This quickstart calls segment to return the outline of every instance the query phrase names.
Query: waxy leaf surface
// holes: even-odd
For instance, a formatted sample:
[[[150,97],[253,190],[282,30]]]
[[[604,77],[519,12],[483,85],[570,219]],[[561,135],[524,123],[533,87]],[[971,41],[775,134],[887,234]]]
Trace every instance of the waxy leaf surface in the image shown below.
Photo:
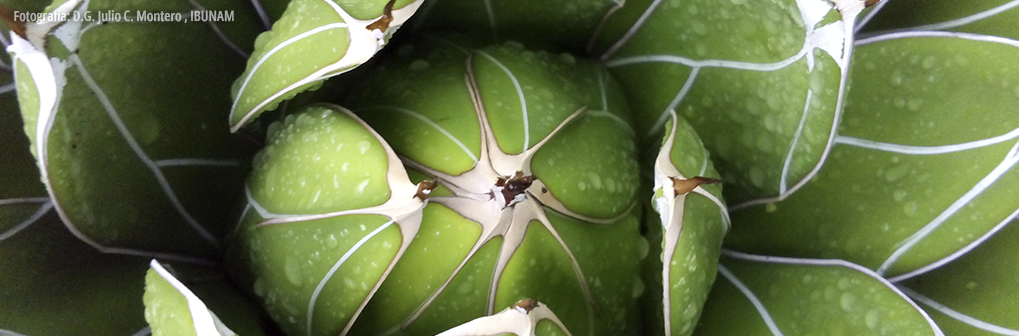
[[[913,276],[920,270],[975,242],[981,236],[1015,217],[1019,210],[1019,122],[1014,113],[1019,102],[1019,42],[981,35],[945,32],[903,32],[861,40],[855,53],[854,86],[849,95],[847,108],[829,160],[815,179],[785,201],[739,209],[733,213],[736,228],[729,236],[728,245],[742,251],[792,256],[838,258],[853,261],[889,276]]]

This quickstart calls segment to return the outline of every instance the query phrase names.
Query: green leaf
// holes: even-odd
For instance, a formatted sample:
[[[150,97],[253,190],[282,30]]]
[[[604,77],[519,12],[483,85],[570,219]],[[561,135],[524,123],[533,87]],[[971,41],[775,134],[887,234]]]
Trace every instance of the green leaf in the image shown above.
[[[220,320],[197,296],[160,264],[156,260],[152,260],[145,278],[145,293],[144,298],[146,319],[152,328],[152,335],[181,336],[232,336],[237,335],[225,325]]]
[[[80,241],[67,230],[58,218],[39,178],[39,173],[29,151],[29,141],[22,132],[20,117],[11,106],[14,99],[13,91],[0,94],[4,110],[0,110],[0,163],[0,207],[0,322],[0,334],[59,335],[82,333],[100,335],[120,334],[127,335],[132,334],[145,327],[139,302],[142,286],[140,278],[144,265],[144,259],[103,254]]]
[[[887,0],[876,6],[874,11],[868,14],[868,18],[861,20],[861,38],[897,31],[949,31],[974,33],[992,35],[1015,39],[1019,39],[1019,30],[1014,24],[1019,18],[1019,2],[1008,0],[979,0],[967,1],[935,0]]]
[[[552,310],[543,304],[533,300],[526,299],[496,314],[479,318],[438,334],[437,336],[495,336],[509,334],[520,336],[530,336],[539,333],[546,335],[559,334],[571,335]]]
[[[489,43],[498,43],[506,41],[516,41],[524,44],[531,48],[559,52],[564,51],[579,55],[586,53],[589,42],[597,34],[604,19],[625,5],[625,1],[579,0],[559,1],[552,3],[542,0],[487,0],[483,1],[465,0],[429,0],[424,3],[419,13],[409,25],[416,31],[432,31],[439,30],[465,32],[481,38]]]
[[[804,183],[816,172],[828,151],[839,119],[847,76],[854,18],[863,6],[862,1],[842,1],[838,9],[825,0],[747,1],[648,1],[630,2],[610,18],[597,44],[601,59],[621,81],[634,105],[637,134],[647,143],[658,139],[672,110],[693,126],[715,157],[717,166],[727,184],[727,199],[736,204],[786,197]]]
[[[282,17],[273,25],[273,29],[260,35],[255,43],[255,51],[248,60],[246,71],[235,81],[232,93],[234,98],[230,118],[231,131],[236,131],[266,110],[274,110],[280,102],[288,99],[305,90],[318,88],[323,80],[350,70],[369,60],[388,41],[388,37],[415,12],[424,0],[392,0],[390,4],[384,1],[342,0],[295,0],[290,2]],[[391,14],[383,8],[390,5]],[[376,27],[377,22],[386,22],[380,27]]]
[[[949,335],[1019,335],[1019,322],[1014,318],[1019,312],[1015,298],[1019,295],[1019,283],[1015,282],[1016,264],[1019,260],[1019,247],[1016,243],[1019,238],[1019,223],[1014,222],[997,228],[969,246],[936,265],[941,267],[901,282],[897,284],[904,292],[920,304]]]
[[[99,25],[94,21],[71,21],[30,24],[29,42],[14,36],[13,47],[19,98],[29,137],[49,193],[60,216],[79,237],[102,251],[209,263],[226,228],[220,223],[229,223],[226,212],[244,174],[246,158],[252,146],[230,136],[223,118],[229,105],[228,88],[230,79],[242,70],[225,64],[238,63],[237,42],[257,30],[256,20],[238,15],[234,22],[115,22]],[[200,8],[246,12],[240,4],[212,1],[201,4],[184,2],[110,1],[69,1],[53,8],[56,13],[80,13],[110,10],[178,13]]]
[[[660,318],[645,320],[654,334],[664,330],[666,335],[690,335],[693,331],[715,277],[722,239],[729,226],[729,219],[717,180],[704,179],[718,177],[703,145],[690,125],[672,114],[672,121],[667,125],[664,143],[654,163],[654,197],[652,201],[659,217],[648,216],[645,220],[649,229],[649,238],[662,243],[653,250],[662,257],[651,268],[654,274],[648,278],[653,290],[648,294],[647,303]]]
[[[643,285],[636,276],[642,240],[637,231],[638,212],[633,210],[637,176],[634,146],[625,116],[625,101],[601,68],[570,56],[529,52],[514,44],[481,49],[468,58],[467,50],[423,44],[397,50],[347,100],[386,140],[336,106],[318,106],[271,127],[270,145],[258,157],[250,186],[249,208],[237,240],[243,245],[236,253],[253,282],[249,284],[287,332],[308,334],[433,334],[528,297],[561,307],[563,323],[576,332],[614,334],[636,330],[636,299]],[[437,186],[410,183],[409,177],[432,180]]]
[[[966,246],[1019,213],[1015,199],[1019,199],[1019,119],[1010,114],[1019,103],[1019,67],[1014,60],[1019,56],[1019,42],[994,37],[948,32],[907,32],[879,36],[859,42],[855,55],[854,78],[844,118],[828,162],[814,180],[782,202],[739,209],[733,213],[735,228],[727,240],[728,246],[747,252],[793,256],[848,259],[892,277],[927,266]]]
[[[840,260],[797,259],[761,256],[727,252],[719,266],[720,279],[714,286],[695,335],[944,335],[925,312],[918,307],[890,283],[868,269]]]

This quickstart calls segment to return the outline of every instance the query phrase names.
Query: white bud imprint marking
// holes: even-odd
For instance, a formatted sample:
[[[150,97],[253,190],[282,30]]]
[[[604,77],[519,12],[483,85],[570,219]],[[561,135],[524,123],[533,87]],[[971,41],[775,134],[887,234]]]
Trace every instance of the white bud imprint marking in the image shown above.
[[[901,298],[907,303],[919,314],[923,317],[933,331],[935,336],[944,336],[945,334],[929,315],[914,302],[901,290],[886,279],[874,271],[865,267],[839,259],[818,259],[781,257],[756,255],[723,249],[721,254],[727,257],[739,260],[754,262],[787,265],[816,266],[839,267],[847,268],[864,274],[879,282]],[[720,272],[723,267],[720,263],[719,268]]]
[[[1019,330],[1011,329],[1007,328],[983,321],[950,308],[938,302],[908,288],[900,286],[899,289],[912,299],[923,304],[956,320],[978,329],[997,334],[1011,336],[1019,336]]]
[[[405,158],[405,164],[435,178],[438,182],[453,192],[454,196],[434,197],[428,200],[443,205],[480,225],[482,230],[481,234],[462,261],[439,288],[403,323],[396,328],[405,328],[415,321],[447,287],[452,280],[483,245],[496,237],[504,237],[489,287],[487,308],[488,315],[493,312],[500,278],[514,253],[522,243],[530,222],[536,221],[545,227],[558,242],[571,262],[590,311],[597,310],[597,304],[591,292],[590,287],[575,256],[550,222],[545,212],[547,208],[570,217],[597,224],[606,224],[614,222],[628,215],[633,206],[616,217],[606,219],[589,217],[571,211],[549,192],[542,181],[534,179],[522,194],[515,195],[515,201],[509,202],[501,197],[502,188],[494,186],[496,181],[514,176],[533,176],[530,161],[534,154],[564,127],[587,109],[582,107],[567,117],[549,134],[533,146],[518,154],[510,154],[503,152],[495,138],[483,104],[472,67],[473,57],[468,57],[465,78],[480,126],[481,146],[478,163],[470,170],[455,176],[441,172]]]
[[[548,320],[552,322],[568,335],[572,335],[554,313],[554,312],[542,303],[527,299],[505,309],[497,314],[479,318],[471,321],[438,334],[437,336],[495,336],[509,333],[521,336],[531,336],[535,334],[538,322],[542,320]]]
[[[321,68],[265,98],[250,110],[245,112],[241,120],[231,127],[231,132],[236,132],[263,108],[287,93],[307,84],[338,75],[350,70],[367,61],[385,45],[385,35],[380,35],[381,31],[366,29],[385,15],[367,20],[359,20],[353,17],[331,0],[322,0],[332,7],[343,22],[337,22],[317,27],[299,34],[274,47],[268,52],[260,57],[256,64],[247,74],[234,100],[230,115],[238,114],[237,105],[242,98],[249,82],[254,75],[258,67],[279,50],[317,33],[332,29],[346,28],[349,40],[347,50],[340,60]],[[388,32],[394,31],[414,14],[421,5],[424,0],[417,0],[402,8],[393,10]]]
[[[382,227],[387,227],[395,223],[400,230],[401,242],[396,254],[372,289],[359,306],[341,332],[341,336],[347,334],[360,314],[400,259],[416,235],[421,225],[424,207],[428,201],[416,197],[419,186],[411,182],[400,159],[389,145],[378,133],[350,111],[336,105],[322,104],[344,113],[370,132],[383,147],[387,156],[387,167],[386,178],[391,192],[388,200],[380,205],[358,209],[339,211],[321,214],[294,215],[269,213],[248,194],[248,201],[265,220],[257,225],[263,226],[302,222],[351,215],[361,215],[368,214],[385,216],[391,220]],[[318,298],[318,294],[346,258],[384,228],[379,227],[347,252],[320,281],[308,305],[309,309],[307,320],[308,334],[312,334],[313,310]]]
[[[215,246],[219,243],[207,230],[197,222],[183,206],[156,163],[147,155],[130,133],[102,89],[93,80],[76,54],[72,54],[66,61],[48,57],[42,50],[46,36],[53,35],[70,50],[77,49],[81,36],[89,26],[82,28],[81,21],[72,20],[65,22],[49,21],[31,22],[26,24],[27,40],[11,32],[11,45],[6,49],[13,54],[12,65],[20,61],[27,68],[38,93],[39,107],[36,129],[35,142],[41,176],[54,208],[69,231],[80,240],[92,246],[103,253],[109,253],[142,256],[207,265],[216,265],[213,261],[202,258],[184,255],[105,246],[93,240],[78,229],[76,225],[68,216],[61,205],[50,182],[48,163],[48,153],[49,135],[58,111],[58,106],[66,80],[65,72],[68,67],[75,66],[87,86],[94,92],[96,97],[115,125],[120,134],[140,161],[148,167],[169,201],[189,226],[211,245]],[[84,12],[88,10],[89,1],[70,0],[53,9],[50,13],[70,13],[74,11]]]
[[[160,264],[159,262],[154,259],[150,263],[150,267],[161,277],[166,281],[186,299],[191,316],[193,325],[197,336],[232,336],[236,334],[223,324],[217,316],[207,308],[207,306],[189,289]]]
[[[617,67],[645,63],[670,63],[691,67],[690,74],[682,87],[649,131],[649,137],[659,133],[668,119],[669,112],[678,107],[690,90],[701,68],[721,68],[745,71],[754,71],[767,72],[781,70],[805,58],[809,69],[813,69],[814,61],[813,49],[820,49],[831,55],[840,69],[841,77],[832,125],[828,140],[820,158],[811,171],[791,186],[788,185],[789,168],[794,157],[793,153],[799,140],[796,135],[791,139],[790,150],[783,165],[779,185],[780,192],[777,196],[751,200],[731,206],[729,210],[737,210],[744,207],[775,202],[786,198],[807,183],[816,174],[827,157],[833,144],[841,114],[848,70],[848,61],[851,55],[853,42],[852,29],[856,17],[864,7],[862,0],[796,0],[804,26],[805,42],[800,50],[787,58],[770,63],[760,63],[715,59],[699,60],[678,55],[640,55],[614,59],[609,59],[631,39],[659,6],[661,1],[657,0],[652,2],[644,13],[620,39],[601,56],[607,67]],[[841,14],[842,20],[814,29],[833,8]],[[809,107],[812,94],[808,90],[804,105]],[[799,126],[800,130],[806,118],[806,107]]]
[[[672,335],[671,320],[671,260],[677,247],[684,223],[685,203],[688,194],[676,194],[673,178],[687,179],[672,162],[671,157],[672,150],[678,130],[675,123],[679,120],[674,110],[670,110],[670,114],[673,119],[673,126],[657,156],[654,167],[654,190],[661,190],[664,195],[653,199],[655,208],[659,214],[663,228],[664,245],[663,250],[664,259],[662,272],[663,286],[663,304],[665,335]],[[697,186],[691,192],[704,196],[716,204],[725,225],[725,232],[732,225],[726,206],[720,198],[710,193],[701,186]]]

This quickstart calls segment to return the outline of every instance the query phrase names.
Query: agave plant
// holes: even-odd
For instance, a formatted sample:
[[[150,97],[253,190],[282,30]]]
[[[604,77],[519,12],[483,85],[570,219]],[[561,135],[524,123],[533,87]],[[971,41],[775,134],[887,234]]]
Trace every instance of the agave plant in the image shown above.
[[[787,335],[1019,335],[1017,284],[1011,277],[1017,259],[1015,218],[1019,213],[1019,57],[1019,1],[996,0],[972,2],[891,0],[685,1],[609,1],[317,0],[263,1],[184,0],[154,3],[93,0],[36,1],[2,1],[5,27],[0,127],[0,335],[130,334],[179,335]],[[142,22],[139,12],[176,13],[192,20],[192,11],[229,11],[232,20]],[[109,11],[127,14],[115,21],[74,20]],[[17,13],[50,13],[35,23],[19,20]]]

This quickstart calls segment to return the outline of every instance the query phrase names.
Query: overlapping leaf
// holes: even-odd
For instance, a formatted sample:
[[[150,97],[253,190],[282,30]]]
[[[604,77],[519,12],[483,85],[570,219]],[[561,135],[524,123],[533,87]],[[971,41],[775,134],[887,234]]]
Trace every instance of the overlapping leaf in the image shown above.
[[[636,213],[631,211],[636,186],[618,178],[637,179],[628,126],[613,109],[623,103],[599,69],[566,56],[528,53],[516,45],[492,47],[468,57],[455,48],[425,48],[424,59],[399,51],[406,58],[379,65],[379,73],[351,98],[352,104],[380,128],[385,140],[333,107],[305,112],[271,128],[271,144],[258,158],[250,187],[249,207],[238,238],[244,245],[239,253],[255,281],[250,285],[288,332],[318,334],[435,333],[530,296],[571,311],[561,319],[573,329],[597,333],[623,332],[636,328],[635,296],[640,295],[635,262],[639,256]],[[414,186],[402,166],[409,165],[416,180],[431,178]],[[613,243],[594,250],[582,241],[604,241]],[[407,69],[411,71],[403,79],[384,74]],[[600,110],[586,111],[584,103],[599,103]],[[412,85],[422,91],[400,89]],[[606,134],[599,143],[590,140]]]
[[[46,9],[52,13],[81,14],[107,10],[119,11],[144,9],[151,12],[186,13],[194,9],[235,10],[234,22],[137,22],[131,15],[118,22],[75,20],[29,23],[27,40],[12,35],[19,98],[28,134],[49,195],[53,198],[55,210],[77,237],[103,251],[209,263],[218,246],[230,201],[243,175],[246,146],[230,136],[222,118],[229,105],[228,80],[242,69],[223,65],[243,60],[241,46],[250,43],[259,26],[253,17],[242,16],[250,11],[233,2],[65,1]]]
[[[959,251],[979,242],[979,238],[1000,227],[1019,214],[1019,169],[1019,119],[1015,118],[1019,97],[1019,41],[992,36],[950,32],[899,32],[859,40],[855,54],[854,86],[849,95],[846,112],[830,158],[815,180],[785,201],[741,209],[732,214],[738,228],[730,237],[730,246],[746,251],[783,255],[844,258],[899,279],[922,273]]]
[[[659,137],[673,109],[694,127],[716,159],[719,170],[727,184],[727,198],[736,205],[786,197],[809,179],[827,155],[839,118],[847,75],[854,17],[863,7],[863,1],[839,1],[809,0],[766,2],[743,1],[653,1],[629,2],[610,18],[598,43],[601,59],[620,79],[634,105],[639,137],[652,141]]]
[[[368,61],[388,40],[390,35],[418,9],[424,0],[365,1],[359,0],[334,1],[330,0],[295,0],[290,2],[285,13],[273,26],[271,30],[259,36],[255,43],[255,51],[248,60],[247,67],[243,74],[235,81],[232,93],[234,98],[230,116],[231,130],[236,131],[264,111],[275,109],[279,103],[303,91],[320,86],[323,80],[350,70]]]
[[[794,335],[812,334],[834,335],[945,335],[929,316],[888,281],[866,268],[840,260],[798,259],[758,256],[729,252],[719,265],[720,277],[712,291],[702,319],[695,333],[699,335]]]
[[[681,119],[672,113],[672,120],[666,127],[666,137],[654,164],[655,197],[652,201],[659,218],[645,218],[651,232],[648,236],[661,244],[661,250],[656,246],[654,250],[661,253],[661,258],[653,264],[654,275],[649,277],[650,287],[656,290],[646,294],[653,313],[661,317],[646,319],[646,329],[655,334],[664,331],[666,335],[689,335],[694,329],[715,277],[722,239],[729,226],[728,212],[721,196],[721,188],[716,184],[718,175],[694,130]]]
[[[1019,247],[1015,243],[1019,237],[1019,223],[1013,222],[996,233],[987,236],[988,240],[971,251],[965,250],[956,253],[964,255],[959,259],[931,272],[897,284],[902,290],[928,312],[949,335],[1019,335],[1019,322],[1015,318],[1019,307],[1015,298],[1019,296],[1019,282],[1015,281],[1016,265],[1019,261]]]
[[[144,271],[144,260],[132,257],[106,255],[81,242],[67,231],[56,214],[39,179],[39,173],[29,151],[29,142],[20,128],[21,122],[14,106],[14,92],[0,94],[0,144],[0,200],[0,335],[57,335],[81,333],[94,334],[133,334],[145,328],[140,302],[141,276]]]
[[[145,317],[151,327],[152,335],[232,336],[238,334],[234,330],[240,331],[240,335],[266,335],[263,318],[257,305],[243,297],[221,274],[200,269],[187,269],[189,279],[173,272],[177,269],[152,260],[145,278],[145,290],[143,299],[145,304]]]

